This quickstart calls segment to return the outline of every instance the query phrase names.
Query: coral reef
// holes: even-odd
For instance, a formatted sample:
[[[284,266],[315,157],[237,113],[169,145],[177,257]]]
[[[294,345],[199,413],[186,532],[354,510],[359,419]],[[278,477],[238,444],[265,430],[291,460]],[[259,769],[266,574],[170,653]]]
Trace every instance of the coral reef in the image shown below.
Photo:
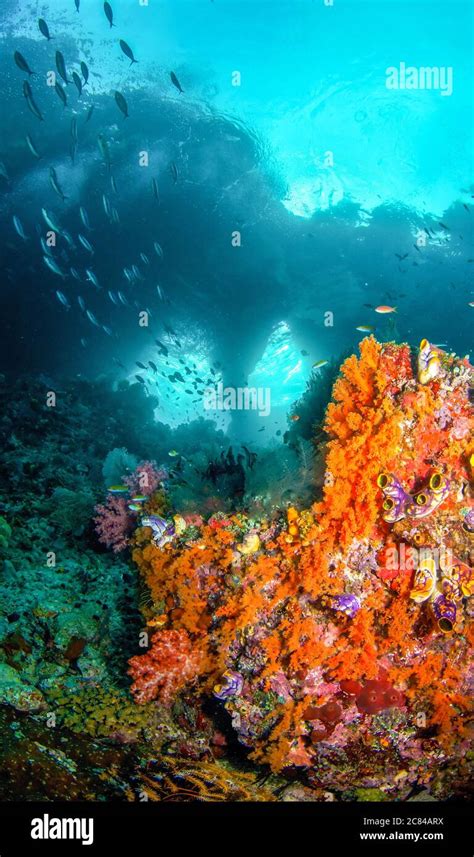
[[[414,371],[409,347],[367,338],[360,343],[360,357],[351,356],[343,363],[326,415],[326,467],[322,498],[307,509],[273,507],[257,519],[240,512],[216,514],[201,523],[189,522],[161,547],[152,539],[149,527],[137,527],[132,554],[151,593],[144,612],[148,625],[186,641],[186,658],[196,655],[186,691],[205,701],[211,695],[230,717],[230,725],[254,761],[268,764],[275,773],[300,769],[314,789],[332,789],[344,798],[357,796],[356,789],[375,789],[392,797],[404,797],[429,783],[441,797],[465,771],[469,741],[469,597],[473,592],[471,556],[472,471],[474,417],[469,395],[473,371],[468,362],[436,350],[436,369]],[[132,675],[139,676],[142,661],[148,687],[153,687],[152,668],[160,685],[169,655],[156,646],[132,661]],[[427,555],[433,560],[432,580],[427,584],[422,573]],[[440,764],[451,771],[451,778],[436,775]],[[183,691],[181,682],[171,689],[177,700]],[[425,586],[431,600],[417,597]]]
[[[118,485],[109,485],[109,492],[105,504],[98,504],[95,509],[97,514],[94,520],[96,532],[100,542],[117,553],[126,549],[130,542],[130,537],[136,526],[136,513],[143,510],[163,512],[167,505],[167,501],[161,487],[168,474],[164,469],[158,470],[155,462],[145,461],[135,466],[135,470],[127,475],[122,474],[122,478]],[[113,453],[120,452],[119,461],[123,464],[125,450],[114,450]],[[110,470],[110,461],[109,456],[106,460],[106,472]],[[117,465],[114,454],[113,459],[114,469]]]
[[[268,449],[230,448],[223,433],[204,420],[174,430],[155,422],[155,403],[136,383],[112,391],[105,381],[55,383],[50,379],[20,379],[0,389],[0,551],[0,721],[5,737],[1,756],[3,797],[52,798],[70,797],[166,800],[350,800],[411,799],[419,793],[441,798],[465,793],[470,761],[469,658],[474,523],[472,369],[469,364],[423,341],[420,355],[412,355],[408,346],[368,340],[342,365],[324,421],[315,383],[306,404],[298,403],[286,442]],[[240,491],[237,497],[225,496],[232,469],[239,469]],[[56,412],[44,405],[45,390],[60,388]]]

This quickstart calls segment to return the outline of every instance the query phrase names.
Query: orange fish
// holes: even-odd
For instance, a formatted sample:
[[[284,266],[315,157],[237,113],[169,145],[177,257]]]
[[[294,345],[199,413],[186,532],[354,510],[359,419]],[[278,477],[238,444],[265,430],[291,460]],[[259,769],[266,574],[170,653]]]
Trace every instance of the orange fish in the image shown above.
[[[299,420],[300,419],[299,415],[295,415],[297,414],[290,416],[291,421],[295,422]]]
[[[380,314],[385,314],[392,313],[397,311],[396,307],[393,307],[385,305],[381,305],[377,307],[376,306],[375,311]]]

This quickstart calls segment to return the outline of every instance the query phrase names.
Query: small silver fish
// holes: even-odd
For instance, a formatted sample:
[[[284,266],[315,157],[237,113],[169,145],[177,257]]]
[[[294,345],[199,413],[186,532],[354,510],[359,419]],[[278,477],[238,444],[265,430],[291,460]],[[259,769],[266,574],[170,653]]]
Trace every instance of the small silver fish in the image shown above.
[[[110,219],[111,216],[111,210],[110,203],[106,195],[104,194],[103,193],[102,198],[102,199],[104,210],[106,214]]]
[[[80,309],[84,312],[86,311],[85,301],[84,301],[83,297],[79,295],[77,298]]]
[[[43,250],[43,253],[46,255],[52,256],[53,254],[52,248],[48,245],[44,237],[41,237],[40,240],[41,246]]]
[[[13,221],[14,227],[17,233],[24,241],[28,240],[28,239],[24,231],[23,225],[22,224],[19,218],[15,215],[13,217]]]
[[[172,161],[169,166],[170,172],[172,176],[174,183],[176,184],[178,180],[178,172],[176,164]]]
[[[53,258],[48,255],[43,255],[43,259],[48,268],[54,273],[64,279],[65,278],[65,274]]]
[[[89,230],[90,231],[92,231],[91,228],[87,211],[86,210],[83,206],[80,206],[79,213],[80,213],[80,217],[85,228]]]
[[[64,293],[58,290],[56,290],[56,295],[59,302],[69,310],[71,306],[67,298],[64,294]]]
[[[51,166],[49,172],[50,178],[50,182],[53,189],[61,199],[64,202],[67,198],[63,192],[61,187],[60,187],[55,168]]]
[[[86,314],[91,323],[97,327],[100,327],[100,324],[91,310],[86,310]]]
[[[92,246],[86,237],[79,233],[78,235],[78,239],[79,241],[86,250],[92,255],[94,254],[94,250]]]
[[[94,286],[98,289],[100,289],[101,288],[98,280],[97,277],[93,271],[89,269],[86,269],[86,279],[91,282],[92,282]]]
[[[27,134],[25,139],[29,149],[34,156],[35,157],[39,160],[41,157],[30,135],[28,134]]]
[[[67,230],[62,230],[61,234],[61,238],[62,236],[68,245],[69,248],[74,249],[76,247],[75,243],[70,234]]]
[[[42,214],[45,221],[52,231],[56,233],[60,233],[61,231],[60,227],[56,223],[53,219],[51,215],[45,210],[47,209],[42,208]]]

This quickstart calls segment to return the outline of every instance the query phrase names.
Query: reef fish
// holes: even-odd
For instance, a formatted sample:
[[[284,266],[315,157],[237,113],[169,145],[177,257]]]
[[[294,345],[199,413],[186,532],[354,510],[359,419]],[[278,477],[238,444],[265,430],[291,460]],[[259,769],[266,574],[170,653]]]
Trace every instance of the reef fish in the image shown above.
[[[78,91],[78,96],[81,97],[82,93],[82,82],[79,75],[78,75],[76,71],[73,71],[72,75],[73,81]]]
[[[124,118],[128,118],[129,114],[128,111],[128,106],[126,101],[123,95],[119,91],[115,91],[115,100],[120,110],[123,114]]]
[[[111,6],[109,2],[104,2],[104,12],[111,28],[115,26],[113,22],[113,11]]]
[[[121,39],[119,43],[122,51],[131,61],[130,65],[131,65],[138,62],[134,57],[133,53],[130,47],[125,41]]]
[[[31,112],[41,121],[43,121],[43,117],[34,99],[32,94],[31,89],[27,81],[24,81],[23,90],[27,105]]]
[[[56,65],[58,71],[61,77],[67,85],[69,82],[67,76],[64,58],[63,54],[59,51],[56,51],[55,57]]]
[[[49,31],[49,29],[47,23],[43,18],[39,18],[38,21],[38,26],[40,31],[45,38],[49,41],[51,38]]]
[[[64,107],[68,106],[67,105],[67,97],[66,93],[64,89],[58,81],[56,81],[55,85],[55,89],[56,93],[62,102]]]
[[[183,90],[179,81],[176,75],[172,70],[170,74],[171,81],[176,88],[177,88],[180,93],[184,93],[184,90]]]
[[[19,51],[15,51],[14,56],[14,60],[16,64],[22,71],[26,73],[30,76],[34,76],[36,74],[30,68],[25,58]]]

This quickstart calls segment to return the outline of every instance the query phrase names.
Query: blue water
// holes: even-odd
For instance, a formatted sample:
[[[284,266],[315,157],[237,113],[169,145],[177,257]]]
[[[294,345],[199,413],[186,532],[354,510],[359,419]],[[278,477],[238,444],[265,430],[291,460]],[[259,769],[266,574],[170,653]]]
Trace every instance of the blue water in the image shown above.
[[[415,347],[423,336],[465,355],[472,347],[474,175],[473,135],[472,3],[337,1],[331,7],[318,0],[148,0],[112,1],[115,27],[110,29],[101,1],[81,0],[78,13],[72,0],[4,2],[1,9],[0,118],[2,286],[0,292],[2,368],[12,374],[37,371],[135,382],[136,362],[157,361],[158,370],[143,373],[148,390],[159,397],[157,417],[173,426],[202,414],[202,401],[185,393],[167,377],[187,361],[205,381],[214,365],[226,384],[271,387],[274,426],[284,426],[291,404],[303,393],[314,361],[335,360],[358,347],[360,325],[372,326],[378,339],[406,340]],[[386,69],[402,65],[451,71],[450,88],[387,89]],[[73,82],[64,87],[68,101],[65,108],[46,78],[55,66],[55,50],[63,52],[69,76],[86,61],[91,77],[80,98]],[[48,229],[40,211],[44,206],[61,228],[53,254],[64,278],[45,267],[40,241]],[[12,60],[18,49],[38,76],[29,81],[44,122],[30,112],[21,88],[26,76]],[[129,115],[125,120],[114,99],[116,89],[126,97]],[[138,62],[132,66],[119,47],[119,39],[126,40]],[[49,183],[51,166],[67,199],[62,201]],[[71,120],[77,120],[77,151],[71,160]],[[110,152],[110,170],[96,141],[101,134]],[[48,42],[38,29],[38,17],[46,19],[52,39]],[[398,312],[380,316],[373,309],[381,303],[396,307]],[[89,233],[80,220],[79,206],[86,208],[92,229]],[[41,157],[37,161],[24,140],[29,133]],[[77,240],[81,232],[93,245],[93,257]],[[169,349],[168,364],[157,350],[156,337]],[[122,269],[137,267],[140,274],[129,283]],[[12,216],[20,218],[27,240],[17,235]],[[218,425],[230,429],[233,417],[219,414]],[[150,311],[149,326],[140,327],[137,314]],[[103,193],[117,213],[115,220],[104,209]],[[86,268],[94,270],[100,289],[87,280]],[[185,92],[180,94],[169,78],[173,70]],[[154,241],[164,250],[162,260],[153,249]],[[159,188],[159,201],[153,195],[152,178]],[[148,166],[139,165],[142,152],[148,155]],[[86,318],[88,308],[99,325]],[[63,237],[69,231],[74,247]],[[57,297],[59,289],[70,308]]]

